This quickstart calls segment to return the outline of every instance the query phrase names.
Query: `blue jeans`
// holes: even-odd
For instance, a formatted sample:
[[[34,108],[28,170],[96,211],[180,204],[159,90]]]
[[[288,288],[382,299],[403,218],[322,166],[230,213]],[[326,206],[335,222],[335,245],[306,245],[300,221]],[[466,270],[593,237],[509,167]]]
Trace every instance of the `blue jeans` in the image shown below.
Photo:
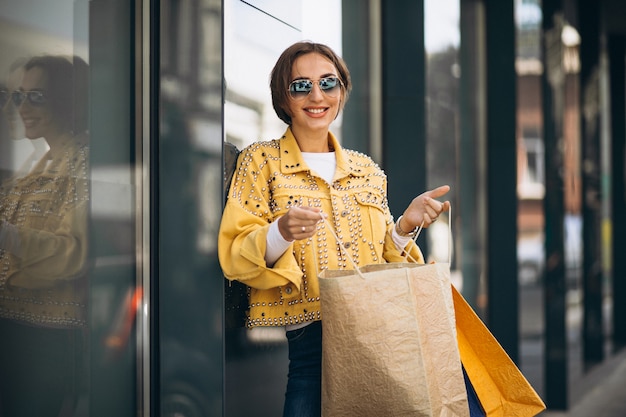
[[[470,412],[470,417],[485,417],[486,415],[475,391],[466,372],[463,366],[463,372],[467,393]]]
[[[322,328],[320,320],[302,328],[286,332],[289,350],[289,362],[288,379],[283,413],[283,417],[321,417],[321,371],[322,349]]]

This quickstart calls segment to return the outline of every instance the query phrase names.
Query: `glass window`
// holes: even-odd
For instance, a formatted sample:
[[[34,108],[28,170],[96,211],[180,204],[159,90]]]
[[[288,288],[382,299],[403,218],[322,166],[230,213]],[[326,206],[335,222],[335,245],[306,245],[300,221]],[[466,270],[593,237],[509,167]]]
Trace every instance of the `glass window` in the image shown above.
[[[221,0],[200,1],[160,1],[160,50],[158,151],[154,164],[158,173],[156,205],[158,209],[151,224],[158,231],[152,242],[154,247],[157,284],[154,289],[158,300],[153,309],[156,324],[152,339],[156,366],[153,381],[158,381],[154,415],[166,417],[204,417],[222,415],[223,381],[223,339],[222,335],[223,279],[217,260],[217,235],[222,209],[222,39],[221,31],[222,9]]]
[[[516,43],[517,107],[516,113],[517,125],[517,190],[518,202],[517,225],[517,251],[519,295],[520,350],[522,371],[527,375],[532,385],[540,391],[543,387],[541,363],[543,359],[541,347],[542,341],[544,307],[540,301],[544,298],[543,279],[545,269],[544,228],[545,162],[542,111],[542,79],[543,67],[541,59],[541,34],[542,12],[540,2],[535,0],[515,0]]]
[[[88,415],[92,416],[135,415],[137,384],[135,321],[142,298],[141,287],[137,285],[137,250],[136,223],[141,207],[136,204],[135,149],[132,121],[133,86],[131,80],[131,2],[116,0],[97,2],[69,0],[25,0],[0,3],[0,182],[0,332],[9,343],[0,344],[0,415]]]
[[[458,0],[424,0],[425,18],[424,23],[426,59],[426,107],[427,139],[426,143],[427,159],[427,188],[432,189],[444,184],[450,185],[452,191],[444,197],[450,201],[453,208],[458,208],[462,211],[452,210],[453,229],[463,225],[458,219],[472,217],[468,203],[462,204],[463,196],[459,181],[461,152],[460,118],[460,78],[461,74],[460,57],[460,4]],[[479,307],[485,307],[484,303],[478,306],[477,302],[481,283],[479,282],[482,268],[479,257],[466,256],[464,260],[462,253],[472,253],[474,248],[463,247],[462,235],[470,236],[471,231],[462,231],[455,229],[457,240],[454,244],[460,249],[456,261],[453,265],[454,272],[452,276],[453,282],[473,304]],[[447,224],[440,221],[427,229],[429,259],[440,262],[447,261],[449,240]],[[481,235],[471,236],[475,244],[482,241]],[[472,181],[479,182],[479,178],[465,178],[468,184]]]
[[[522,174],[518,187],[521,198],[543,198],[543,185],[545,181],[544,166],[544,159],[543,142],[540,138],[524,137],[521,151],[520,159]]]

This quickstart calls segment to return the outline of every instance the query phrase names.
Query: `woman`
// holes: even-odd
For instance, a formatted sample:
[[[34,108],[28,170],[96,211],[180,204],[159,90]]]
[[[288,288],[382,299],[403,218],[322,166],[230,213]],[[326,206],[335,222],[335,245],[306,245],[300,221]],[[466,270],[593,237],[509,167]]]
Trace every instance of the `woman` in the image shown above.
[[[11,99],[22,120],[25,136],[30,139],[44,138],[49,148],[46,154],[32,165],[25,176],[17,175],[0,185],[0,332],[7,343],[0,343],[0,416],[67,415],[75,406],[81,360],[82,342],[86,320],[88,231],[87,224],[89,198],[87,128],[87,64],[78,58],[58,56],[39,56],[26,61],[18,88],[11,92]]]
[[[395,223],[387,205],[385,174],[369,157],[359,152],[343,149],[329,128],[347,101],[351,86],[350,74],[343,60],[325,45],[308,42],[299,42],[286,49],[279,58],[272,72],[270,85],[273,105],[278,117],[289,126],[282,138],[253,144],[241,152],[222,219],[219,237],[219,259],[227,279],[240,281],[251,287],[248,326],[285,326],[289,345],[289,372],[283,416],[319,416],[321,397],[321,316],[317,273],[323,269],[352,268],[332,234],[326,229],[331,225],[345,248],[359,265],[406,261],[405,250],[418,262],[424,262],[419,249],[408,244],[419,225],[429,226],[450,204],[435,200],[449,192],[446,185],[417,196]]]

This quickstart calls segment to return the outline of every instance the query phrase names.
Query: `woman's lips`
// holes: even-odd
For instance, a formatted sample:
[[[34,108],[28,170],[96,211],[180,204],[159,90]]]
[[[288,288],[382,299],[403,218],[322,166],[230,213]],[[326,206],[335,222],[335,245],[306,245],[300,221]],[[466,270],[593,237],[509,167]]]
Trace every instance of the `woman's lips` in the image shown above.
[[[308,108],[304,109],[308,114],[317,115],[321,115],[327,111],[329,109],[326,107],[322,108]]]
[[[34,127],[38,122],[38,119],[36,118],[22,118],[23,123],[26,128]]]

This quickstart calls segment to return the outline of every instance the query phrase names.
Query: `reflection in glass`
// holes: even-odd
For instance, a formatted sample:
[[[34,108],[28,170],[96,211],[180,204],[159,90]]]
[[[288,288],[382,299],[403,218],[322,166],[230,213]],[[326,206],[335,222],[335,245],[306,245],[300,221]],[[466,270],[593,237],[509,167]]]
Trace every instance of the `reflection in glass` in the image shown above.
[[[87,227],[89,192],[88,183],[87,86],[88,66],[81,58],[47,55],[30,58],[22,67],[12,69],[7,87],[13,89],[3,109],[5,119],[10,121],[8,132],[1,140],[12,140],[20,130],[30,140],[43,138],[48,149],[40,158],[30,156],[21,168],[3,181],[0,186],[0,331],[7,342],[0,344],[0,415],[58,415],[61,410],[74,408],[79,387],[84,330],[86,326],[88,231]]]

